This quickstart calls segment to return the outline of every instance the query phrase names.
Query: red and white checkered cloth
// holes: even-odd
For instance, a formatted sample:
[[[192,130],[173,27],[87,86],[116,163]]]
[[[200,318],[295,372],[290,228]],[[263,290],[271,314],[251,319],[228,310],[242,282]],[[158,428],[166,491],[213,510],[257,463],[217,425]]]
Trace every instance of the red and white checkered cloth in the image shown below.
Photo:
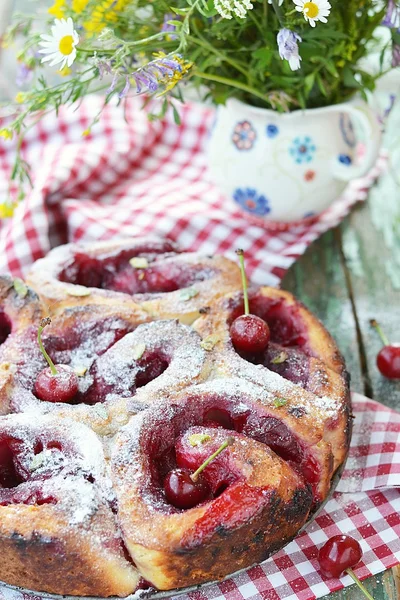
[[[205,254],[220,253],[233,257],[236,247],[244,248],[250,277],[257,283],[278,284],[287,269],[320,234],[339,223],[356,201],[364,199],[370,186],[387,163],[384,152],[373,171],[366,177],[351,184],[343,196],[312,225],[294,226],[286,232],[275,233],[249,223],[231,202],[221,196],[207,175],[205,146],[214,115],[213,109],[189,104],[181,109],[183,126],[177,127],[169,115],[163,122],[150,122],[135,100],[128,99],[123,113],[122,107],[108,106],[100,122],[89,137],[81,137],[102,105],[100,97],[86,98],[75,112],[61,110],[59,119],[49,116],[28,132],[24,146],[25,158],[31,163],[34,187],[12,218],[0,224],[0,272],[10,271],[14,276],[23,274],[35,260],[46,254],[51,247],[69,241],[104,239],[115,237],[155,234],[169,237],[186,249],[199,251]],[[321,578],[316,560],[317,547],[335,533],[350,533],[361,542],[364,552],[363,561],[355,571],[362,579],[400,563],[400,415],[368,399],[354,394],[355,429],[349,461],[337,491],[321,513],[298,538],[270,560],[222,583],[179,597],[183,600],[257,600],[264,598],[271,600],[306,600],[322,596],[352,582],[348,575],[339,580]],[[6,198],[7,181],[13,157],[12,147],[4,144],[0,147],[0,202]],[[0,600],[40,600],[40,595],[30,596],[2,586],[0,590]]]
[[[76,111],[61,109],[59,118],[50,115],[28,132],[24,144],[24,156],[32,166],[34,189],[16,211],[14,218],[0,223],[0,272],[9,271],[19,276],[37,259],[47,253],[51,246],[70,241],[102,239],[150,233],[170,237],[184,248],[209,254],[222,253],[233,258],[236,247],[245,249],[248,274],[257,283],[277,285],[289,267],[321,233],[338,224],[357,200],[365,199],[367,191],[387,162],[384,152],[373,171],[365,177],[352,183],[342,197],[335,203],[312,225],[295,226],[285,232],[275,233],[250,223],[229,199],[224,198],[209,178],[205,148],[209,131],[214,118],[214,110],[200,105],[181,106],[182,125],[178,128],[170,114],[164,121],[149,122],[139,99],[127,99],[125,107],[108,106],[89,137],[82,137],[82,133],[90,124],[104,102],[101,97],[87,97]],[[0,202],[5,199],[13,155],[11,143],[2,141],[0,145]]]

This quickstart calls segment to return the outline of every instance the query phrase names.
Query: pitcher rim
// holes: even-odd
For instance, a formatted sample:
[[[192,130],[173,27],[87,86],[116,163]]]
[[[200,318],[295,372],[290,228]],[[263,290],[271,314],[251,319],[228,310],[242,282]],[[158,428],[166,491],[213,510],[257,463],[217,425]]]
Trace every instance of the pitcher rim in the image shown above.
[[[219,105],[219,107],[227,107],[230,105],[235,105],[245,107],[252,112],[260,114],[268,114],[279,115],[279,117],[291,118],[303,113],[305,115],[310,113],[314,114],[331,111],[334,109],[338,109],[339,113],[341,107],[347,107],[352,104],[355,100],[333,104],[323,107],[308,109],[310,108],[300,108],[293,111],[285,112],[279,112],[273,109],[264,108],[251,105],[236,98],[228,98],[225,105]],[[367,103],[359,98],[358,102],[366,104]]]

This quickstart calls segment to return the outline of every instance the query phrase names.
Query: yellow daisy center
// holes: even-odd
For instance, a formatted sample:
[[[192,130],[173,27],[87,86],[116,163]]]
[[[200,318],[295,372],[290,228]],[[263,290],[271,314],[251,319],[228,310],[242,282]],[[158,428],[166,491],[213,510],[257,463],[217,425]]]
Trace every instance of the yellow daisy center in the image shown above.
[[[303,7],[305,13],[309,18],[313,19],[317,17],[319,13],[319,9],[318,6],[315,2],[306,2]]]
[[[65,55],[69,55],[72,53],[73,49],[73,38],[70,34],[61,38],[59,44],[59,50],[61,54]]]

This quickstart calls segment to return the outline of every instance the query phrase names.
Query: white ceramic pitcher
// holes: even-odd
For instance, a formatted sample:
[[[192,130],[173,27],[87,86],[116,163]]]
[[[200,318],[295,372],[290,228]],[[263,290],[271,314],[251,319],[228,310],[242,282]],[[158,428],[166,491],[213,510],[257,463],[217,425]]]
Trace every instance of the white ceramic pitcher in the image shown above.
[[[237,207],[258,221],[288,223],[311,217],[324,211],[342,192],[350,180],[364,175],[374,164],[378,156],[381,139],[381,127],[375,115],[364,101],[334,105],[328,107],[288,113],[282,113],[250,106],[234,99],[229,99],[225,106],[219,106],[209,145],[209,165],[212,177],[227,196],[236,203]],[[361,160],[356,159],[358,142],[364,143],[364,152]]]

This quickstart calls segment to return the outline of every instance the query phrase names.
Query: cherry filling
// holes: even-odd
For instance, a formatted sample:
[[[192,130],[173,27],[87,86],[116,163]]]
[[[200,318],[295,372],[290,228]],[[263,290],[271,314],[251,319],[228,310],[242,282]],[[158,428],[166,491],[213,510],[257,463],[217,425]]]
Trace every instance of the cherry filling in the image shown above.
[[[10,334],[12,329],[11,321],[10,320],[4,311],[0,309],[0,345],[4,343]]]
[[[161,375],[169,366],[170,359],[164,355],[164,353],[159,350],[155,350],[150,352],[146,352],[138,362],[139,370],[135,380],[135,387],[138,388],[146,385]]]
[[[170,358],[157,348],[153,350],[145,351],[142,357],[133,364],[131,359],[124,363],[120,361],[117,368],[113,369],[113,363],[107,365],[107,354],[104,363],[100,361],[93,365],[89,375],[93,377],[93,383],[85,392],[78,394],[75,403],[80,402],[93,405],[99,402],[105,402],[110,394],[121,397],[129,397],[134,395],[137,389],[146,385],[161,375],[168,367],[170,362]]]
[[[314,490],[315,500],[318,501],[318,493],[317,489],[321,474],[320,465],[310,452],[297,437],[282,421],[268,414],[253,405],[245,405],[242,401],[239,408],[235,401],[217,396],[210,395],[205,402],[195,397],[188,398],[184,414],[180,413],[183,407],[176,407],[176,416],[164,422],[161,414],[159,418],[159,428],[144,434],[143,448],[150,457],[151,491],[161,502],[163,496],[160,492],[169,472],[178,469],[193,469],[198,467],[202,459],[207,457],[209,450],[206,444],[189,450],[182,448],[180,437],[192,427],[201,426],[213,438],[219,439],[221,435],[227,437],[226,430],[239,433],[267,445],[280,457],[292,466]],[[237,481],[239,474],[226,467],[226,458],[222,452],[203,472],[206,484],[211,490],[213,499],[218,497]]]
[[[125,250],[114,255],[103,258],[94,258],[82,253],[76,253],[71,264],[66,266],[61,272],[58,277],[60,281],[130,294],[142,294],[165,293],[188,287],[212,277],[215,272],[211,269],[198,265],[186,264],[174,259],[175,253],[157,253],[150,250],[136,248],[129,251]],[[133,265],[129,262],[133,259],[137,259]],[[166,257],[170,260],[165,262]]]
[[[34,461],[31,461],[31,467],[27,466],[24,454],[23,444],[20,440],[10,437],[4,436],[0,441],[0,506],[6,506],[12,504],[34,504],[38,505],[49,504],[57,504],[57,498],[43,491],[43,482],[51,477],[53,473],[43,468],[40,472],[35,472]],[[40,460],[39,456],[44,450],[60,452],[61,448],[61,443],[50,441],[44,446],[42,441],[38,440],[35,444],[32,458],[39,457],[38,464],[40,466]]]

